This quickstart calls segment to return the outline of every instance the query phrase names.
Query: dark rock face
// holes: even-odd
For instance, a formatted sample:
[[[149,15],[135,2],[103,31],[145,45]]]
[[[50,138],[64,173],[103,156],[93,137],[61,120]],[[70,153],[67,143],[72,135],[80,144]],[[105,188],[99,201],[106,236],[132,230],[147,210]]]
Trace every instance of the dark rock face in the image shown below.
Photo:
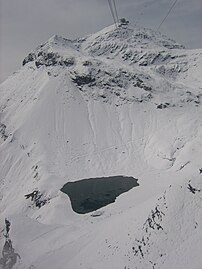
[[[194,188],[191,184],[190,185],[189,183],[187,188],[191,193],[196,194],[194,193],[199,192],[202,190]]]
[[[133,86],[138,87],[145,90],[146,91],[150,92],[152,91],[152,87],[151,87],[147,85],[146,84],[143,80],[144,79],[145,79],[146,82],[148,79],[148,78],[143,78],[143,79],[139,76],[138,75],[134,75],[132,78],[133,84]]]
[[[97,60],[93,60],[86,65],[84,72],[81,72],[75,68],[71,70],[70,75],[71,81],[77,85],[84,95],[89,96],[95,100],[101,97],[103,102],[108,102],[109,104],[114,97],[117,99],[117,102],[138,102],[136,103],[147,102],[153,98],[152,94],[154,90],[151,85],[151,79],[150,75],[146,74],[137,73],[133,73],[126,69],[122,68],[115,69],[108,66]],[[128,91],[129,87],[133,92],[129,98]],[[136,95],[139,89],[141,89],[141,95]]]
[[[39,57],[35,63],[37,67],[40,67],[41,65],[50,66],[54,66],[58,64],[58,58],[60,58],[58,54],[56,53],[51,52],[47,53],[44,53],[40,52],[42,53],[38,55]]]
[[[87,85],[92,86],[94,84],[95,80],[96,79],[89,74],[85,76],[84,75],[80,75],[76,74],[74,78],[72,78],[72,81],[78,85],[79,86]]]
[[[3,247],[2,253],[2,257],[0,259],[0,265],[2,269],[12,269],[16,264],[19,257],[20,260],[20,256],[19,254],[15,252],[15,250],[12,245],[12,242],[9,236],[10,229],[11,225],[11,223],[9,220],[5,219],[5,226],[6,232],[4,236],[5,238],[5,243]]]
[[[157,109],[162,109],[167,108],[171,105],[168,103],[163,103],[165,104],[161,104],[157,105]]]
[[[117,107],[126,104],[154,102],[157,93],[162,96],[167,94],[165,88],[173,89],[173,93],[177,89],[178,98],[171,102],[168,98],[158,99],[155,104],[157,109],[164,109],[192,102],[196,106],[200,105],[201,96],[190,93],[185,93],[185,89],[181,89],[180,86],[176,86],[175,81],[180,74],[187,72],[188,68],[188,61],[186,53],[181,45],[157,32],[147,29],[131,26],[127,20],[123,18],[119,23],[119,27],[108,29],[98,35],[94,35],[74,40],[68,40],[59,36],[55,36],[42,45],[38,47],[27,56],[23,61],[23,65],[31,63],[30,68],[36,70],[42,67],[49,77],[56,77],[66,71],[65,79],[70,79],[73,84],[73,87],[77,87],[86,101],[91,98],[96,101],[100,100],[104,103],[115,104]],[[156,80],[156,73],[160,80]],[[162,82],[166,79],[165,83]],[[172,103],[166,103],[167,101]]]
[[[41,66],[55,66],[59,65],[60,66],[64,66],[68,67],[74,65],[74,58],[72,57],[66,57],[64,58],[57,53],[56,52],[40,51],[39,52],[27,54],[29,55],[24,59],[22,64],[23,66],[30,62],[35,62],[36,67],[38,68]]]
[[[5,219],[6,233],[6,237],[10,236],[9,235],[10,228],[11,224],[9,220]]]
[[[34,205],[39,208],[40,208],[45,205],[48,201],[48,199],[42,197],[44,196],[37,190],[36,190],[31,193],[25,195],[26,200],[27,199],[31,198],[31,201],[33,201]]]
[[[0,124],[0,137],[5,141],[8,137],[8,135],[6,133],[6,125],[1,123]]]
[[[29,53],[27,57],[24,59],[22,64],[23,66],[28,63],[34,61],[36,59],[36,55],[33,53]]]
[[[166,198],[166,192],[164,192],[163,196],[162,196],[158,199],[159,203],[155,207],[150,213],[144,224],[142,228],[143,232],[142,237],[138,238],[140,239],[135,239],[134,244],[132,248],[132,253],[135,257],[139,258],[140,264],[142,261],[146,267],[147,264],[147,268],[155,268],[158,264],[153,261],[149,258],[149,265],[147,258],[148,256],[151,252],[153,243],[153,239],[152,238],[153,234],[158,234],[162,233],[162,234],[166,235],[166,231],[164,229],[164,220],[166,216],[167,210],[168,208]],[[162,250],[158,250],[158,254],[160,259],[164,259],[165,253],[162,252]]]

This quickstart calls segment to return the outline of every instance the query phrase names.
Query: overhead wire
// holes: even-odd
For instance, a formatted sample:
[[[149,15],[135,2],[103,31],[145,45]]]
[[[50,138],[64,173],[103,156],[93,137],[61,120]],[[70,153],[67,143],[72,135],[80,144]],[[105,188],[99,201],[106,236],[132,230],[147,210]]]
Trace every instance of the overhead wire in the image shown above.
[[[114,9],[117,22],[118,24],[119,20],[118,13],[117,11],[117,8],[115,0],[113,0]]]
[[[166,15],[163,19],[159,25],[156,30],[158,31],[162,25],[169,15],[172,10],[175,6],[178,1],[179,0],[175,0],[175,1],[172,5],[168,11]]]
[[[111,14],[113,18],[115,25],[116,23],[116,21],[113,9],[112,5],[111,0],[108,0],[108,2],[110,9]]]
[[[113,8],[111,0],[108,0],[108,3],[110,8],[111,14],[113,18],[116,28],[117,26],[116,19]]]

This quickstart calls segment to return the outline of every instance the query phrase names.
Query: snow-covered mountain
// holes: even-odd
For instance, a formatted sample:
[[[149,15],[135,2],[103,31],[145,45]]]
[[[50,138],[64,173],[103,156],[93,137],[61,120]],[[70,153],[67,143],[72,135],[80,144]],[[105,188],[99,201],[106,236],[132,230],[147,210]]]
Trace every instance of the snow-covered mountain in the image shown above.
[[[53,37],[30,53],[23,61],[23,67],[4,82],[0,87],[0,244],[2,254],[0,261],[2,268],[51,269],[104,269],[134,269],[167,268],[200,269],[202,262],[201,252],[202,244],[202,122],[202,76],[202,49],[186,50],[183,46],[151,30],[123,24],[118,28],[111,26],[95,34],[75,40],[69,40],[59,36]],[[60,191],[64,184],[86,178],[115,176],[118,175],[132,176],[138,179],[139,186],[119,196],[115,202],[104,207],[97,213],[77,214],[72,209],[69,197]],[[28,195],[35,192],[32,200]]]

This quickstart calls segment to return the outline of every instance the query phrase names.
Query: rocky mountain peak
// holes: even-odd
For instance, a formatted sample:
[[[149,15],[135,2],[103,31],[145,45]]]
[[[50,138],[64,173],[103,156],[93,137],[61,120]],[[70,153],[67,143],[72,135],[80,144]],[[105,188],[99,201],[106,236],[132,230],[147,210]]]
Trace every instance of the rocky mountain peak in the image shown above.
[[[142,269],[191,268],[201,268],[201,236],[202,218],[201,207],[202,179],[201,147],[202,133],[202,80],[201,76],[202,64],[202,50],[187,50],[174,41],[151,30],[124,23],[120,27],[110,26],[95,34],[73,40],[69,40],[59,36],[54,36],[31,52],[23,61],[23,67],[0,85],[0,252],[0,267],[6,268],[73,269],[134,268]],[[96,183],[92,187],[93,197],[89,197],[89,192],[82,192],[86,185],[74,193],[76,198],[82,196],[80,207],[100,210],[79,215],[71,205],[67,192],[62,192],[63,187],[70,183],[93,182],[103,177],[108,183],[109,177],[132,177],[138,180],[139,186],[123,193],[121,187],[116,191],[122,195],[110,200],[113,185],[108,186],[106,191]],[[106,205],[102,200],[114,202]]]

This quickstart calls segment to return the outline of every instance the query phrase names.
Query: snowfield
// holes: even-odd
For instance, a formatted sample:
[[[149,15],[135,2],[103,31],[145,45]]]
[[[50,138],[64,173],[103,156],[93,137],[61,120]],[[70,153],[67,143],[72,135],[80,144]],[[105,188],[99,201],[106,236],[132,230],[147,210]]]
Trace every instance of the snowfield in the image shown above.
[[[112,25],[95,34],[75,40],[69,40],[56,35],[32,52],[24,59],[22,68],[0,85],[0,249],[0,268],[7,269],[133,269],[202,269],[202,263],[202,116],[202,49],[188,50],[181,45],[157,32],[129,25],[122,25],[117,29]],[[119,196],[114,203],[110,204],[94,213],[78,214],[72,210],[69,197],[60,191],[65,183],[87,178],[117,175],[133,176],[138,179],[139,186]],[[36,195],[34,199],[24,197],[34,191]]]

